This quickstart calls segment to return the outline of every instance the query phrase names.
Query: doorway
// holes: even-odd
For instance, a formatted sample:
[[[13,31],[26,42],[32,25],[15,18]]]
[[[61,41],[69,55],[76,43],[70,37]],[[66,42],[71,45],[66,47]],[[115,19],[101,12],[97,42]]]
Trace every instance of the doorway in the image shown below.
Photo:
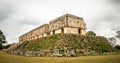
[[[81,29],[78,29],[78,34],[82,33],[81,32]]]
[[[64,29],[62,27],[61,32],[64,33]]]

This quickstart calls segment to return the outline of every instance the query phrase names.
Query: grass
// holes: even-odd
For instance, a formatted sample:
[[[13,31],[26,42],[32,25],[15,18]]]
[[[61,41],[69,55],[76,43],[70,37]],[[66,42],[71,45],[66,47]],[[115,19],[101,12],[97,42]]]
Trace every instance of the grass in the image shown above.
[[[96,52],[100,54],[104,52],[110,52],[117,51],[116,49],[111,46],[108,42],[108,41],[105,37],[101,36],[87,36],[75,34],[56,34],[51,36],[50,36],[35,40],[29,41],[28,41],[26,45],[22,44],[21,47],[17,47],[20,49],[33,51],[37,51],[46,50],[50,51],[50,49],[54,50],[55,49],[62,49],[64,52],[64,48],[68,49],[72,49],[76,50],[81,49],[88,51],[88,50],[91,51],[91,50]],[[64,53],[63,51],[62,55]]]
[[[108,55],[94,56],[87,56],[73,57],[27,57],[23,56],[13,55],[8,54],[1,51],[0,52],[0,63],[120,63],[120,55]]]

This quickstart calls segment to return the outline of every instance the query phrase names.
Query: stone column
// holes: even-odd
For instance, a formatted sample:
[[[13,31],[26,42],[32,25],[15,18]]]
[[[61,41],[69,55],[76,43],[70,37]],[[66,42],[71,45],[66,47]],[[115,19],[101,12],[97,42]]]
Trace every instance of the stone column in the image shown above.
[[[53,32],[51,30],[50,35],[53,35]]]
[[[46,37],[47,35],[47,33],[45,33],[44,32],[43,37]]]
[[[86,30],[85,29],[81,29],[81,33],[80,34],[82,35],[86,35]]]

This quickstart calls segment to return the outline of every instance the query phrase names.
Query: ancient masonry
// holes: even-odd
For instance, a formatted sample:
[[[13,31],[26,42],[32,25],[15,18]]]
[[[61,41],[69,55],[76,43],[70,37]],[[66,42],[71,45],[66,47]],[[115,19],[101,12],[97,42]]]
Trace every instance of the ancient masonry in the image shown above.
[[[37,39],[51,35],[59,33],[68,33],[77,34],[86,35],[86,24],[83,19],[84,18],[78,17],[70,14],[66,14],[53,20],[48,23],[50,24],[45,24],[34,29],[33,30],[28,32],[24,34],[19,37],[19,42],[21,42],[33,40]]]

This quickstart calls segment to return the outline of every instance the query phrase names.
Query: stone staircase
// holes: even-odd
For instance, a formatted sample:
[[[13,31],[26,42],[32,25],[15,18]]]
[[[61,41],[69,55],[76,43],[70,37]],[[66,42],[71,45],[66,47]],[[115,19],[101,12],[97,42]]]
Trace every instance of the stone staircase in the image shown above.
[[[14,50],[18,48],[22,45],[28,43],[26,42],[18,42],[20,43],[16,43],[10,46],[7,50]]]

